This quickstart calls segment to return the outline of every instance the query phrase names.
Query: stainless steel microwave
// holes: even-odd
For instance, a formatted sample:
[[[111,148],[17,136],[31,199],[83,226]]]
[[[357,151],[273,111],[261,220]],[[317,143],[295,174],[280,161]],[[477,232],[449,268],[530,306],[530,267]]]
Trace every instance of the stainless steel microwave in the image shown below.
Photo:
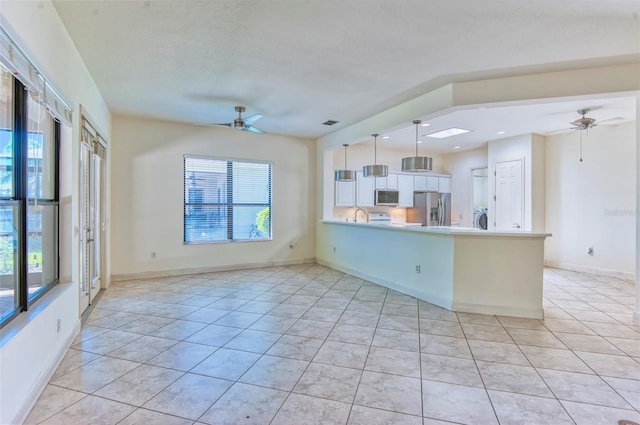
[[[399,190],[375,190],[375,205],[388,206],[395,206],[398,204],[399,194]]]

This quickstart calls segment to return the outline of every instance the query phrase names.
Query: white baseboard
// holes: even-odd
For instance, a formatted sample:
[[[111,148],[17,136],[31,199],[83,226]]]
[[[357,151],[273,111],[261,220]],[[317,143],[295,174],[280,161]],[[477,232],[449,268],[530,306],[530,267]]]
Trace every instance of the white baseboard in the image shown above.
[[[453,303],[453,311],[459,312],[492,315],[515,317],[534,319],[544,319],[544,313],[543,309],[529,309],[508,307],[504,306],[486,305],[462,303]]]
[[[635,273],[631,272],[626,272],[582,265],[562,262],[549,261],[545,261],[545,266],[547,267],[587,273],[603,276],[613,277],[634,282],[636,278]]]
[[[62,345],[60,350],[56,354],[54,361],[49,364],[49,366],[39,379],[33,383],[33,385],[29,395],[24,403],[17,412],[14,419],[11,423],[22,424],[25,420],[35,405],[40,396],[53,376],[73,342],[80,332],[81,328],[81,322],[78,320],[72,331]]]
[[[444,298],[435,296],[427,292],[404,287],[394,282],[365,273],[327,261],[316,259],[317,263],[343,272],[380,285],[404,294],[407,295],[412,296],[421,300],[444,308],[452,311],[452,301]]]
[[[243,263],[195,268],[190,268],[155,271],[148,271],[131,273],[117,274],[112,274],[110,282],[122,281],[134,279],[142,279],[171,276],[178,276],[194,274],[199,274],[215,272],[239,270],[251,269],[267,267],[284,266],[313,263],[316,261],[315,257],[307,258],[289,259],[247,263]]]

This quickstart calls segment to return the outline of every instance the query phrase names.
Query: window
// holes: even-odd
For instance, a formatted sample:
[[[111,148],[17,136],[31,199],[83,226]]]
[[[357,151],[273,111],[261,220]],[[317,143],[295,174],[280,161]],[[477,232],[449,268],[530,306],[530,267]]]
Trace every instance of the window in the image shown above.
[[[190,156],[184,156],[184,243],[188,244],[243,240],[271,240],[271,190],[272,164],[267,162],[236,160]]]
[[[30,304],[58,281],[58,160],[60,124],[50,115],[38,95],[30,91],[7,70],[0,66],[0,325],[2,326],[22,311],[27,310]]]

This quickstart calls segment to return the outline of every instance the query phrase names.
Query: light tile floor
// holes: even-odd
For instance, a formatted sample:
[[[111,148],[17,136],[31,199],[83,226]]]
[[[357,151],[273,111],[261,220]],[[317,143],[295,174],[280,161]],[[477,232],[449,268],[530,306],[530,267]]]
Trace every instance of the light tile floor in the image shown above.
[[[47,424],[351,424],[576,424],[613,425],[624,419],[640,422],[640,326],[631,323],[635,297],[632,282],[554,269],[545,269],[545,321],[451,312],[385,288],[319,265],[301,265],[112,283],[99,302],[26,421]]]

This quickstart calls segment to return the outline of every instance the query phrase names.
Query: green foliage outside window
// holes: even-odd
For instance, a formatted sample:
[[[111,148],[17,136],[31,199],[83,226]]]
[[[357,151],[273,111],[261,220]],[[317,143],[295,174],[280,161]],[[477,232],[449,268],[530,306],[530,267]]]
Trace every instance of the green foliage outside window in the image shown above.
[[[267,207],[257,213],[256,218],[256,224],[257,228],[262,235],[266,236],[270,235],[270,209],[271,208]]]

